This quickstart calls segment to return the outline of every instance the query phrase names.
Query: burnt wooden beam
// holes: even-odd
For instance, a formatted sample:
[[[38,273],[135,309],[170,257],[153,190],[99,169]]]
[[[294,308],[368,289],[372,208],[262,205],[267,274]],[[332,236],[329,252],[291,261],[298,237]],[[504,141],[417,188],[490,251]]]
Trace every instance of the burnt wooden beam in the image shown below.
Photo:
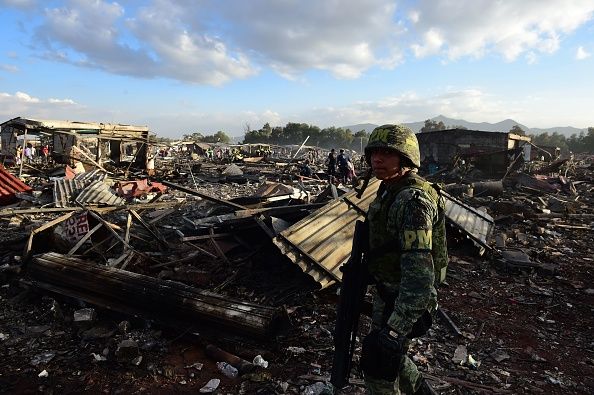
[[[72,211],[44,224],[37,228],[31,231],[30,235],[23,251],[22,260],[26,261],[32,249],[33,239],[36,234],[41,232],[68,219],[77,213]]]
[[[101,223],[94,227],[88,232],[77,242],[75,246],[71,248],[71,250],[66,254],[69,255],[74,255],[79,248],[88,240],[89,240],[92,235],[103,226]]]
[[[164,247],[168,249],[169,248],[169,244],[165,241],[161,235],[154,232],[149,225],[145,223],[145,222],[140,216],[134,209],[131,209],[127,211],[130,214],[139,222],[141,226],[145,229]]]
[[[96,305],[130,314],[138,315],[158,320],[165,323],[182,322],[195,325],[206,331],[223,331],[251,337],[264,338],[273,335],[286,320],[286,312],[281,308],[268,307],[242,301],[195,288],[181,283],[156,278],[106,266],[55,253],[47,253],[34,257],[27,267],[28,275],[36,286],[71,297],[77,298]]]
[[[20,214],[26,215],[31,214],[57,213],[62,212],[83,211],[86,209],[79,207],[63,207],[59,208],[55,207],[36,207],[32,208],[21,209],[9,208],[0,210],[0,217],[8,217]],[[144,209],[154,209],[169,208],[172,206],[179,206],[181,203],[163,202],[155,202],[153,203],[148,203],[128,204],[120,206],[106,206],[93,208],[94,212],[104,213],[113,211],[126,210],[133,208],[137,210]]]
[[[242,210],[247,209],[246,207],[229,201],[217,198],[211,195],[200,192],[190,188],[164,180],[161,180],[162,184],[189,194],[201,197],[201,198],[227,206],[236,209]]]

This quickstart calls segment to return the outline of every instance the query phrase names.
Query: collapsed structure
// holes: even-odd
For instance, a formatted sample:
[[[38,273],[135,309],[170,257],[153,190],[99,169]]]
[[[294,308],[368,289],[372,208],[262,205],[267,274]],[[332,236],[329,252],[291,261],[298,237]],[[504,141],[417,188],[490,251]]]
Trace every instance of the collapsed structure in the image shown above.
[[[55,162],[74,165],[76,161],[98,165],[110,160],[117,164],[122,162],[127,151],[125,147],[130,147],[128,152],[134,154],[134,163],[141,168],[145,168],[149,132],[148,127],[118,124],[51,120],[29,119],[18,117],[1,123],[1,153],[5,161],[14,162],[15,153],[18,145],[23,147],[34,140],[41,145],[51,145],[51,155]]]
[[[207,156],[208,145],[178,143],[169,156],[157,156],[154,175],[144,170],[148,128],[120,125],[15,119],[2,123],[2,152],[7,158],[16,147],[19,135],[39,134],[52,140],[55,160],[2,171],[0,221],[3,231],[1,278],[13,293],[43,291],[54,314],[39,314],[41,321],[22,332],[22,323],[8,321],[0,330],[12,364],[18,365],[19,353],[30,334],[46,324],[63,329],[56,339],[82,339],[88,352],[82,368],[104,371],[139,369],[157,380],[162,391],[174,390],[178,384],[198,389],[214,375],[228,391],[251,393],[264,389],[280,393],[321,393],[327,384],[331,350],[335,292],[342,278],[340,266],[349,258],[354,222],[364,216],[381,183],[373,178],[359,199],[352,185],[328,183],[322,156],[287,148],[286,154],[261,156],[263,147],[245,147],[245,158]],[[451,263],[448,285],[442,289],[441,319],[426,341],[413,345],[415,356],[444,393],[460,388],[495,393],[519,392],[526,388],[548,390],[589,388],[568,371],[553,373],[558,361],[544,353],[553,330],[525,322],[522,331],[534,327],[543,341],[521,344],[499,325],[504,320],[511,326],[528,305],[555,312],[548,290],[559,274],[568,281],[573,272],[558,257],[571,252],[583,265],[591,261],[591,248],[555,241],[573,231],[592,238],[592,158],[527,165],[535,148],[527,137],[505,133],[453,130],[418,134],[422,160],[435,166],[422,169],[431,180],[444,183]],[[61,346],[48,340],[43,350],[29,350],[33,374],[44,368],[51,375],[64,375],[58,362]],[[153,349],[146,344],[168,344],[147,325],[130,324],[134,316],[166,328],[183,328],[182,334],[199,333],[200,337],[185,338],[179,349],[172,344],[181,334],[174,334],[169,346]],[[168,369],[153,367],[183,349],[205,349],[214,362],[194,356]],[[213,363],[226,361],[240,371],[242,382],[222,376]],[[585,307],[574,301],[589,289],[583,280],[578,296],[567,296],[563,301],[581,312]],[[299,176],[299,167],[306,159],[312,164],[313,177]],[[9,369],[10,386],[23,385],[18,368]],[[358,393],[363,382],[355,376],[344,393]],[[255,356],[270,360],[272,374],[257,364]],[[63,164],[79,159],[83,166],[70,173]],[[139,165],[133,173],[120,163],[131,158]],[[18,310],[18,300],[4,308],[6,318]],[[582,337],[587,320],[577,325],[572,336]],[[552,365],[537,374],[533,363]],[[135,386],[120,379],[117,384],[132,391]],[[214,342],[238,355],[226,353],[208,343]],[[121,315],[107,320],[111,310]],[[530,362],[514,373],[527,357]],[[82,310],[72,300],[86,303]],[[95,374],[94,383],[106,383]]]

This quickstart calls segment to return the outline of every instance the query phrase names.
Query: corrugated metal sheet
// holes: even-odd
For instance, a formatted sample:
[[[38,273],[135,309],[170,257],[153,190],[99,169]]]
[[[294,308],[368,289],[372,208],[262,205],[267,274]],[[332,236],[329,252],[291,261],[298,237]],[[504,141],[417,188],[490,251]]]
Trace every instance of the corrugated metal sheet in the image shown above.
[[[87,187],[91,183],[95,181],[103,182],[107,176],[105,172],[99,169],[95,169],[91,171],[77,174],[73,179],[65,179],[65,178],[54,180],[54,189],[53,191],[55,207],[65,207],[74,206],[73,199],[77,197],[81,191]]]
[[[465,233],[477,243],[483,247],[488,248],[487,239],[492,232],[494,227],[494,219],[488,214],[472,207],[442,191],[445,201],[445,214],[450,223],[457,227]]]
[[[325,288],[336,280],[340,280],[342,276],[339,268],[350,256],[355,223],[359,219],[364,219],[363,215],[347,203],[343,198],[347,198],[365,212],[374,199],[380,182],[373,178],[361,199],[357,199],[356,192],[351,192],[319,209],[281,233],[273,241],[292,261],[300,266],[303,271],[311,276]]]
[[[86,184],[90,183],[90,182],[98,180],[103,181],[106,179],[107,175],[103,170],[99,169],[94,169],[94,170],[87,172],[77,174],[74,178],[75,179],[81,181],[82,181]]]
[[[10,204],[16,200],[15,193],[27,193],[32,191],[31,187],[27,185],[18,178],[10,173],[0,164],[0,205]]]
[[[54,186],[53,191],[54,199],[54,203],[56,207],[68,207],[72,205],[71,203],[72,197],[77,195],[85,186],[85,185],[82,181],[74,179],[65,179],[63,178],[54,180]]]
[[[340,199],[333,201],[282,232],[273,240],[277,247],[304,271],[315,279],[324,288],[341,279],[342,274],[339,268],[350,256],[355,223],[359,219],[364,220],[364,215],[347,203],[344,198],[348,199],[366,213],[369,206],[374,199],[380,182],[373,178],[361,199],[357,199],[355,191],[347,194]],[[446,204],[445,214],[448,221],[467,234],[475,241],[483,246],[487,246],[486,240],[492,231],[494,225],[493,220],[489,215],[474,208],[444,193]]]
[[[104,205],[121,205],[125,204],[125,200],[114,194],[107,184],[100,180],[96,180],[91,183],[80,192],[76,198],[76,202],[83,205],[91,204]]]

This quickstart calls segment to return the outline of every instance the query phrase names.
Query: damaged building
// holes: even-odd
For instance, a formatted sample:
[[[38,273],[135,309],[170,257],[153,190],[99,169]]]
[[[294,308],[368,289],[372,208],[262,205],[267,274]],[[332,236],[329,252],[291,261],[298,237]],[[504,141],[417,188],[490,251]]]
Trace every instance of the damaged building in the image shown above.
[[[146,165],[149,130],[147,126],[139,126],[119,124],[57,120],[48,120],[32,119],[17,117],[1,123],[1,153],[5,162],[14,163],[17,146],[25,147],[32,142],[40,148],[44,145],[48,145],[50,154],[54,161],[75,166],[77,162],[85,163],[92,166],[110,161],[116,165],[122,162],[127,155],[133,155],[133,164],[142,169]]]
[[[426,168],[441,169],[450,167],[459,161],[472,162],[475,168],[481,171],[486,175],[492,177],[501,176],[505,174],[509,166],[517,160],[529,161],[531,157],[532,146],[530,137],[520,135],[508,132],[492,132],[462,129],[450,129],[418,133],[417,137],[420,147],[422,166]]]

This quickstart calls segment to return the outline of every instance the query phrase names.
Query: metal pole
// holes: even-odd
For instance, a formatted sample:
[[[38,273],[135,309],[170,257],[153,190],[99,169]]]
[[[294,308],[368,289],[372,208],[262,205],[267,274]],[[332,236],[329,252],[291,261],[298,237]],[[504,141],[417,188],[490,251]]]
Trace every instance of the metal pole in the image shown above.
[[[308,140],[310,136],[308,135],[299,148],[293,156],[293,158],[291,159],[291,163],[292,162],[303,147],[306,143]]]
[[[20,178],[22,174],[23,165],[24,161],[24,155],[26,144],[27,130],[29,130],[25,127],[23,142],[23,146],[21,152],[21,160],[18,177]],[[17,147],[18,145],[18,138],[17,140]]]

